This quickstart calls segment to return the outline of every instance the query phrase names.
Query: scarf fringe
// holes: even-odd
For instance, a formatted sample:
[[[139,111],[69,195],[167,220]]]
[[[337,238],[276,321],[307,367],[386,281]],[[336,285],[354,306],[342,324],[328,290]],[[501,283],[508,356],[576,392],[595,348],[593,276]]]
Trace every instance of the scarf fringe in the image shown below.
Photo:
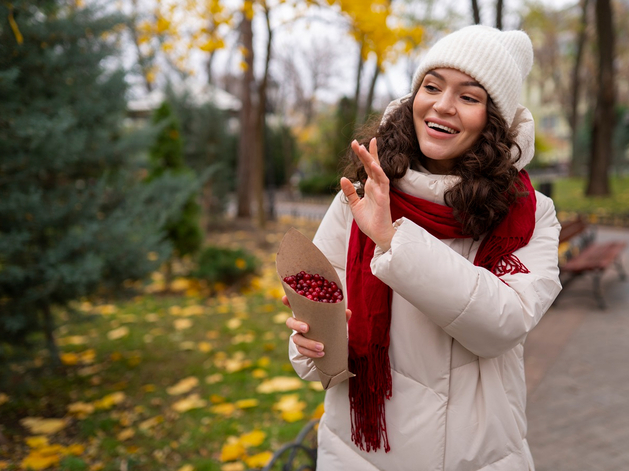
[[[357,375],[349,381],[349,393],[351,414],[351,430],[353,442],[363,451],[379,450],[383,445],[386,453],[390,451],[386,424],[385,409],[385,399],[390,399],[392,394],[392,384],[391,371],[387,348],[381,347],[375,347],[369,352],[369,356],[352,359],[350,357],[349,369]]]

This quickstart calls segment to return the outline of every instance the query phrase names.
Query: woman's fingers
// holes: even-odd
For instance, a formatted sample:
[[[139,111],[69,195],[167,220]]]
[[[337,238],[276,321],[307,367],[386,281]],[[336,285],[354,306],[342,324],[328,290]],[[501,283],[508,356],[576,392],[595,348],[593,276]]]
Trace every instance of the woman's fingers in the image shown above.
[[[359,144],[355,139],[351,144],[352,149],[362,163],[369,178],[373,178],[372,175],[372,164],[374,160],[373,156],[367,150],[364,146]]]
[[[290,303],[286,295],[284,295],[281,300],[284,305],[290,308]]]
[[[309,339],[300,334],[292,335],[292,339],[300,353],[311,358],[318,358],[323,357],[325,353],[323,344],[319,342]]]
[[[379,164],[379,159],[377,147],[377,140],[375,137],[370,140],[369,147],[369,152],[374,160]]]
[[[298,332],[303,333],[304,333],[308,332],[309,328],[308,324],[304,322],[298,320],[291,316],[286,321],[286,326],[291,329]]]
[[[354,186],[348,178],[342,177],[340,181],[341,188],[348,201],[351,206],[357,202],[360,201],[360,197],[358,195]]]

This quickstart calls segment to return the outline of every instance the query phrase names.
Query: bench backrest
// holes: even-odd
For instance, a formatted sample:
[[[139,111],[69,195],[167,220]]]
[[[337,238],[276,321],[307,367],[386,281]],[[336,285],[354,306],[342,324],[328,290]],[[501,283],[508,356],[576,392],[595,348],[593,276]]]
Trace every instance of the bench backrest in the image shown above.
[[[567,221],[563,221],[561,224],[561,229],[559,237],[559,242],[560,244],[582,234],[588,227],[588,223],[581,217],[577,217],[579,218]]]

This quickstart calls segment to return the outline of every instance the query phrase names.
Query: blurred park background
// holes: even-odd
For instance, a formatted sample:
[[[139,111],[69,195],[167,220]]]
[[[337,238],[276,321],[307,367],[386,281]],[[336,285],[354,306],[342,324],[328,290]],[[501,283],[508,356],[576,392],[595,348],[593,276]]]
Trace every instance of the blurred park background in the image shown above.
[[[0,469],[235,471],[264,468],[273,452],[322,412],[323,393],[318,384],[307,384],[296,378],[288,361],[284,321],[290,313],[280,302],[282,291],[273,266],[281,236],[292,226],[311,237],[337,187],[344,156],[355,129],[408,91],[413,72],[427,48],[445,33],[476,22],[504,29],[526,29],[533,41],[536,59],[521,99],[536,119],[536,157],[528,168],[538,189],[553,197],[561,220],[582,216],[591,223],[629,228],[629,3],[625,0],[536,1],[373,0],[13,0],[0,2]]]

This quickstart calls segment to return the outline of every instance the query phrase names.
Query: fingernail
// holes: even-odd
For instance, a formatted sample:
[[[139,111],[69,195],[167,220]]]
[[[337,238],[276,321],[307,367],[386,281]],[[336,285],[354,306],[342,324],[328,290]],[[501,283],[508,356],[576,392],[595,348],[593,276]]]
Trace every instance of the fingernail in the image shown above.
[[[321,343],[317,343],[315,346],[315,349],[319,351],[322,351],[323,349],[323,345]]]
[[[317,356],[319,357],[323,357],[325,354],[325,352],[317,352]]]
[[[302,333],[306,333],[308,330],[307,326],[303,325],[302,325],[300,329],[300,330]]]

